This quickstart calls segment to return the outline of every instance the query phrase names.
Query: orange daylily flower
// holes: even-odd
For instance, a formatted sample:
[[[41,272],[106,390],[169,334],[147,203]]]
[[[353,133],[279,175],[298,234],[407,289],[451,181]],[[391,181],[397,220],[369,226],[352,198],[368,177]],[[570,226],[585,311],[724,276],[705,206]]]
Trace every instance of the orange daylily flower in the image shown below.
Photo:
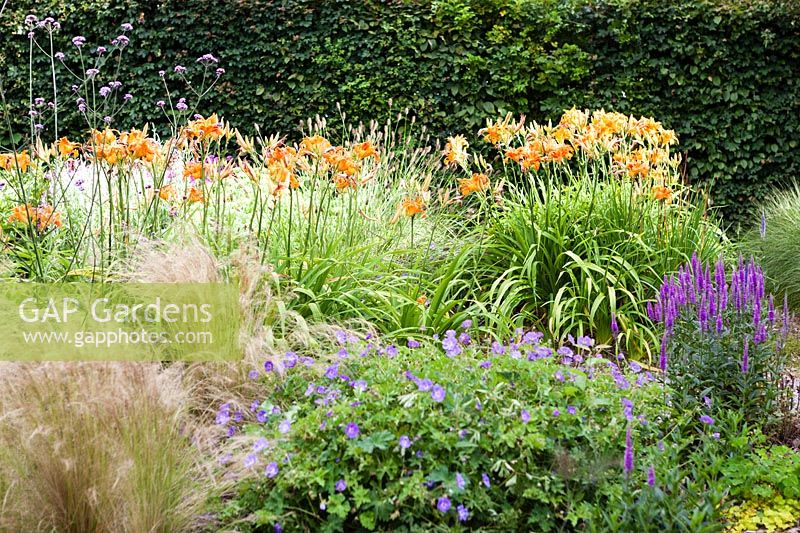
[[[671,197],[673,192],[670,188],[663,186],[656,186],[652,188],[652,191],[656,200],[665,201],[669,200]]]
[[[373,157],[376,161],[380,161],[380,157],[375,147],[370,140],[360,143],[353,146],[353,152],[356,158],[360,160],[365,159],[369,157]]]
[[[519,123],[512,123],[512,114],[508,113],[504,119],[493,122],[487,119],[487,126],[478,131],[478,135],[482,135],[485,141],[496,146],[500,144],[507,144],[517,132],[521,130],[524,123],[524,116],[520,119]]]
[[[170,184],[166,184],[161,187],[159,192],[159,196],[161,200],[167,201],[171,201],[176,197],[176,193],[174,187]]]
[[[0,169],[11,171],[15,168],[17,168],[22,172],[26,172],[31,163],[31,160],[27,150],[23,150],[22,152],[16,154],[12,153],[0,154]]]
[[[81,145],[77,143],[70,142],[67,137],[63,137],[58,140],[57,146],[59,153],[62,157],[73,157],[78,155],[78,150]]]
[[[217,140],[223,135],[225,131],[223,123],[218,117],[216,112],[207,118],[200,118],[192,121],[185,127],[184,132],[187,138],[192,139]]]
[[[306,137],[302,139],[298,153],[300,156],[311,155],[318,157],[325,153],[325,152],[331,148],[331,143],[325,138],[320,135],[315,135],[311,137]]]
[[[470,177],[472,178],[458,179],[459,190],[464,198],[475,192],[482,192],[489,188],[490,183],[488,177],[484,174],[475,173]]]
[[[132,129],[128,132],[120,135],[120,142],[126,145],[128,154],[135,159],[140,159],[152,162],[158,150],[158,145],[153,139],[147,138],[144,132],[140,130]]]
[[[114,143],[117,139],[116,136],[112,130],[107,128],[101,132],[101,131],[94,129],[91,132],[91,136],[93,144],[98,145],[105,145]]]
[[[300,184],[295,175],[292,167],[281,161],[276,161],[268,166],[268,172],[274,183],[286,183],[288,182],[291,188],[295,189],[299,188]]]
[[[111,144],[96,145],[94,152],[95,160],[105,160],[108,164],[113,165],[126,157],[127,153],[126,147],[115,142]]]
[[[189,191],[188,201],[194,203],[199,203],[204,202],[204,194],[202,189],[195,187],[191,187]]]
[[[459,135],[454,137],[449,137],[444,150],[445,164],[446,166],[455,165],[465,166],[469,155],[467,151],[469,144],[463,135]]]
[[[662,145],[666,146],[672,144],[677,143],[678,139],[676,134],[674,130],[663,130],[658,133],[658,142]]]
[[[539,170],[542,160],[542,151],[529,144],[525,145],[520,147],[506,149],[505,154],[507,158],[518,163],[525,171],[532,167],[537,171]],[[536,144],[540,144],[538,141]]]
[[[564,112],[560,120],[559,125],[560,128],[565,128],[573,132],[582,132],[587,127],[589,117],[588,112],[577,109],[573,107],[573,108]]]
[[[357,185],[356,181],[351,177],[346,174],[335,174],[332,178],[334,184],[339,192],[343,191],[348,188],[352,188],[355,189]]]
[[[190,179],[198,180],[204,177],[204,167],[203,163],[197,162],[191,162],[186,164],[184,168],[183,173],[184,178],[192,178]],[[206,173],[205,177],[209,177]]]
[[[402,207],[406,216],[412,217],[416,215],[425,213],[426,207],[423,198],[418,196],[414,198],[409,197],[405,198],[402,202]]]
[[[559,141],[556,142],[550,141],[545,144],[545,160],[558,163],[567,160],[571,159],[573,152],[573,148],[570,146]]]
[[[33,224],[39,231],[43,231],[52,225],[58,228],[62,227],[61,213],[55,212],[52,206],[45,205],[34,207],[29,204],[20,204],[13,209],[12,214],[8,221],[10,223],[18,222],[24,224]]]
[[[297,155],[297,150],[292,147],[277,146],[271,150],[267,158],[267,165],[277,162],[281,162],[287,165],[294,165]]]

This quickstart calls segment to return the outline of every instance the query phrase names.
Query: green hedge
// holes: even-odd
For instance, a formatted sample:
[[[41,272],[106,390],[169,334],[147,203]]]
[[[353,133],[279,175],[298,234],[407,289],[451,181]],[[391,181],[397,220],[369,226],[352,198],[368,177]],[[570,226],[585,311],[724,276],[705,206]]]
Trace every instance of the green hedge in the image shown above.
[[[773,184],[798,174],[797,135],[800,123],[800,81],[795,65],[800,64],[800,11],[796,2],[719,0],[407,0],[160,0],[78,0],[73,3],[30,1],[12,2],[0,17],[0,72],[9,72],[2,82],[17,125],[26,123],[28,44],[23,25],[24,14],[53,15],[64,24],[56,47],[69,53],[71,36],[83,34],[92,45],[108,42],[121,22],[134,22],[129,52],[119,79],[136,96],[117,127],[160,119],[154,104],[163,94],[157,72],[180,63],[190,66],[201,53],[214,52],[227,72],[204,108],[217,111],[244,130],[257,123],[267,130],[295,134],[302,119],[319,113],[338,120],[337,101],[350,119],[384,119],[408,107],[436,137],[460,131],[473,133],[488,118],[507,111],[526,114],[531,119],[548,120],[573,105],[655,116],[680,133],[683,149],[688,151],[686,176],[695,183],[713,186],[714,200],[736,220],[753,199],[763,197]],[[46,95],[47,71],[37,72],[35,96]]]

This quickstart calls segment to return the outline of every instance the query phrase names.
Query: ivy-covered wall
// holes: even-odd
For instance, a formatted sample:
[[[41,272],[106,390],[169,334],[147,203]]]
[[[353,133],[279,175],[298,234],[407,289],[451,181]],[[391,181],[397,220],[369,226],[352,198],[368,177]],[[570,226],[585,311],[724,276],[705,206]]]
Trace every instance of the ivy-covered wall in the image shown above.
[[[119,127],[164,120],[155,104],[165,94],[157,71],[171,72],[176,64],[191,65],[205,52],[219,57],[226,72],[202,108],[206,112],[217,111],[243,130],[258,124],[266,131],[295,135],[300,121],[317,113],[338,119],[337,101],[350,119],[384,119],[408,107],[434,136],[476,131],[487,118],[509,111],[541,121],[557,117],[564,108],[575,106],[651,115],[678,131],[687,157],[687,179],[712,187],[714,204],[727,206],[732,221],[739,219],[748,205],[775,184],[798,175],[800,160],[797,149],[800,115],[800,9],[796,1],[754,0],[299,0],[78,0],[68,3],[52,0],[10,2],[0,19],[0,74],[12,120],[24,133],[28,101],[28,41],[23,19],[28,12],[57,18],[63,24],[55,45],[73,58],[72,36],[85,35],[88,52],[115,37],[122,22],[132,22],[131,42],[118,76],[100,72],[99,81],[120,80],[134,97],[113,125]],[[34,96],[47,97],[49,71],[39,63],[34,81]],[[65,100],[69,98],[69,77],[59,66]],[[81,124],[75,114],[61,123],[76,130]]]

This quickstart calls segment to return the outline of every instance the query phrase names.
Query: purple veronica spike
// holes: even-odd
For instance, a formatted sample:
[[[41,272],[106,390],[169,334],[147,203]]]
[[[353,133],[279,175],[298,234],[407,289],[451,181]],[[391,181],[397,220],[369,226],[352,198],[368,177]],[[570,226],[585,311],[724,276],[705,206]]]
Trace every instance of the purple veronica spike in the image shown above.
[[[629,427],[626,432],[625,444],[624,463],[624,469],[626,476],[629,476],[633,470],[634,466],[634,454],[632,436],[631,432],[631,428]]]
[[[654,467],[652,465],[648,468],[647,477],[647,482],[650,487],[655,487],[656,482],[655,471]]]

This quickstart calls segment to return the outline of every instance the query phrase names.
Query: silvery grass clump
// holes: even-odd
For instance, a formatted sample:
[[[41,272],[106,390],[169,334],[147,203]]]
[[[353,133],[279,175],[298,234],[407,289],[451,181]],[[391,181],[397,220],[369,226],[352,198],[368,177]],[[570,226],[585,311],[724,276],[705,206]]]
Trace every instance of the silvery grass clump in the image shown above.
[[[782,319],[777,321],[774,295],[766,294],[764,273],[754,259],[745,262],[741,256],[729,275],[722,258],[714,265],[702,263],[695,254],[690,263],[681,267],[678,274],[665,278],[654,304],[648,304],[648,313],[651,319],[663,326],[659,365],[675,393],[673,399],[681,405],[713,402],[717,408],[731,408],[745,413],[748,419],[763,421],[773,418],[780,391],[779,385],[785,362],[783,347],[788,328],[788,303],[784,298]]]
[[[787,293],[790,309],[797,311],[800,307],[800,242],[800,183],[795,183],[790,187],[772,194],[762,206],[760,214],[760,223],[745,234],[742,243],[745,253],[751,253],[756,255],[765,272],[768,285],[777,293]]]

